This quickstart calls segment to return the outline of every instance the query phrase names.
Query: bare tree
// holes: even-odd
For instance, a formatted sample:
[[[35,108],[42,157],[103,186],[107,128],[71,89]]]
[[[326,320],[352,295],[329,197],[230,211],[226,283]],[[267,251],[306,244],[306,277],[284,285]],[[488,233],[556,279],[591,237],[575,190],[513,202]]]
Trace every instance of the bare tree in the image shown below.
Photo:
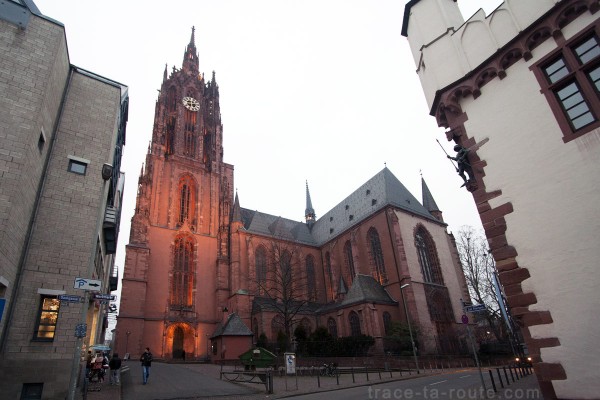
[[[478,303],[487,305],[487,312],[483,315],[487,321],[492,332],[498,341],[504,341],[502,317],[499,301],[495,290],[494,275],[496,271],[495,262],[490,252],[487,240],[483,233],[476,231],[472,226],[463,226],[459,231],[456,240],[457,249],[471,298]]]
[[[299,252],[299,248],[290,244],[275,241],[270,243],[270,247],[267,251],[266,258],[266,272],[257,271],[256,282],[259,295],[270,300],[271,305],[275,310],[276,316],[274,320],[281,325],[282,331],[286,337],[286,347],[289,347],[292,329],[297,323],[296,315],[308,304],[308,287],[306,274],[302,267],[302,262]]]

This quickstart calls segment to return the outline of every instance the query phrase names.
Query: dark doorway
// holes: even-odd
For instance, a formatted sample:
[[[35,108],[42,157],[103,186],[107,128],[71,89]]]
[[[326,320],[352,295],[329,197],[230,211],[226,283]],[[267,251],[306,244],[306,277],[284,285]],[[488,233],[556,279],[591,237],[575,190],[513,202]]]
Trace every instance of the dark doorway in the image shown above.
[[[184,331],[182,327],[176,327],[174,331],[173,342],[173,349],[172,353],[174,359],[182,359],[184,358],[183,354],[184,354],[183,350],[184,338]]]

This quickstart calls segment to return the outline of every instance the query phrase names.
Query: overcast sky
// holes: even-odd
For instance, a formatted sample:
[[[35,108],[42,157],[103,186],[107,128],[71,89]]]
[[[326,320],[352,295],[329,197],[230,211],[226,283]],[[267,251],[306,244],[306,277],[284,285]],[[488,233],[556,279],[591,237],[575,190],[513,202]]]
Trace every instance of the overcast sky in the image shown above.
[[[299,221],[304,221],[306,180],[309,185],[313,205],[318,218],[386,166],[421,201],[421,172],[452,232],[464,225],[482,228],[471,194],[461,187],[462,182],[436,140],[452,155],[452,146],[429,113],[406,38],[400,35],[406,0],[174,0],[167,2],[56,0],[34,0],[42,13],[65,24],[70,63],[129,86],[129,117],[122,169],[126,174],[126,186],[116,265],[123,269],[124,248],[129,239],[130,220],[134,211],[137,180],[151,138],[155,105],[165,66],[180,68],[193,25],[201,72],[209,78],[214,70],[219,87],[224,141],[224,161],[235,166],[234,184],[243,207]],[[488,14],[500,4],[500,0],[457,0],[466,20],[481,7]]]

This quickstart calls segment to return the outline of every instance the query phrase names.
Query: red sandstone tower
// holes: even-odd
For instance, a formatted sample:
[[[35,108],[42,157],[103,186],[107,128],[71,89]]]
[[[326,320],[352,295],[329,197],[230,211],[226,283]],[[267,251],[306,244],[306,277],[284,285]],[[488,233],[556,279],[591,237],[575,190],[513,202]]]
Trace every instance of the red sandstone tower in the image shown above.
[[[225,305],[228,283],[227,253],[230,213],[233,197],[233,166],[223,163],[222,132],[218,86],[213,72],[211,80],[205,81],[204,73],[200,74],[193,27],[191,37],[185,52],[181,69],[174,68],[168,75],[166,66],[156,105],[152,138],[139,179],[136,207],[132,222],[129,244],[126,248],[126,257],[116,343],[119,353],[141,354],[147,345],[157,357],[180,357],[184,352],[190,357],[204,357],[208,351],[208,337],[222,317],[220,310]]]

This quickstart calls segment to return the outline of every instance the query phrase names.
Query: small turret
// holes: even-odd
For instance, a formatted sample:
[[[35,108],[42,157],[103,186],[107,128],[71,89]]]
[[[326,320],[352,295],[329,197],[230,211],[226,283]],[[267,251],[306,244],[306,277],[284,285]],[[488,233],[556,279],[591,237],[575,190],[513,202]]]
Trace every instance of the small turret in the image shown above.
[[[438,221],[443,222],[442,212],[439,209],[425,181],[421,175],[422,185],[422,204]]]
[[[313,226],[316,220],[316,215],[314,209],[313,209],[307,181],[306,182],[306,205],[305,216],[306,224],[308,225],[309,229]]]

